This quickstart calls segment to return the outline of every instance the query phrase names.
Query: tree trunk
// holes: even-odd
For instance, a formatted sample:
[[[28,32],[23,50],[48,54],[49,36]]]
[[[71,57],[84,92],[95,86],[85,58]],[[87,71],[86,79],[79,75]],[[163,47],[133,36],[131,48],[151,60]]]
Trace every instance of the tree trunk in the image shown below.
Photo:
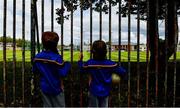
[[[165,74],[165,70],[168,65],[166,61],[167,60],[169,59],[174,52],[175,49],[177,44],[178,36],[177,16],[176,11],[176,4],[175,0],[168,0],[167,3],[168,4],[167,11],[167,29],[166,27],[167,33],[167,46],[165,40],[159,40],[158,31],[158,0],[149,0],[149,17],[148,22],[149,26],[148,30],[150,42],[149,41],[150,51],[150,55],[151,53],[150,60],[150,72],[153,72],[149,75],[152,76],[149,80],[150,82],[149,86],[152,87],[152,95],[153,96],[149,96],[153,99],[155,95],[154,93],[156,92],[155,88],[153,88],[154,87],[156,86],[156,81],[154,80],[158,80],[158,91],[162,91],[160,92],[158,92],[158,100],[157,104],[160,106],[162,106],[164,101],[164,95],[165,87],[164,89]],[[173,80],[169,79],[168,82],[168,92],[169,94],[172,90],[170,86],[173,85]],[[172,100],[172,96],[168,96],[168,100],[166,104],[167,104]],[[158,79],[155,78],[156,72],[158,73]],[[172,72],[168,72],[168,76],[173,74]],[[166,53],[166,48],[167,50],[167,56]]]
[[[150,67],[151,71],[153,71],[154,72],[157,65],[157,61],[156,57],[157,59],[158,41],[158,36],[159,38],[158,34],[159,36],[158,31],[158,0],[149,0],[149,16],[148,20],[149,26],[148,30],[150,42],[149,43],[151,57],[150,55]]]
[[[155,71],[156,65],[159,67],[159,71],[162,72],[164,72],[165,61],[166,59],[166,54],[165,52],[166,48],[165,41],[159,41],[158,24],[158,0],[149,0],[149,17],[148,21],[149,25],[149,29],[148,29],[150,40],[149,44],[150,48],[150,55],[151,53],[150,60],[150,67],[151,71]],[[167,15],[168,13],[167,20],[167,26],[168,36],[167,41],[168,39],[167,50],[167,58],[169,59],[174,52],[175,46],[177,45],[178,35],[177,36],[178,32],[177,18],[176,9],[176,4],[175,0],[168,0],[168,10]],[[160,62],[158,63],[158,65],[156,61]]]
[[[172,55],[174,52],[175,46],[177,45],[178,35],[177,36],[178,32],[177,16],[176,11],[176,4],[175,0],[168,0],[168,5],[167,16],[168,14],[167,19],[167,36],[168,34],[167,41],[168,41],[166,46],[165,41],[159,42],[159,68],[160,66],[159,71],[161,72],[165,72],[164,69],[165,71],[166,55],[166,47],[167,47],[167,59],[169,59]]]
[[[160,72],[159,77],[160,80],[159,85],[162,92],[160,94],[161,97],[163,97],[165,92],[162,91],[165,91],[165,84],[164,86],[166,67],[167,67],[167,77],[168,75],[167,84],[167,96],[166,105],[168,106],[172,106],[172,101],[173,95],[171,94],[173,91],[173,83],[174,83],[172,79],[173,74],[173,70],[170,71],[167,66],[168,66],[169,65],[165,63],[169,63],[165,60],[169,60],[169,59],[174,53],[175,48],[176,48],[178,37],[178,26],[177,22],[176,5],[176,0],[168,0],[167,5],[168,3],[167,10],[167,40],[167,44],[166,46],[166,41],[159,43],[161,47],[159,47],[159,74]],[[166,48],[167,50],[167,55],[166,54]],[[167,57],[166,59],[166,55]]]

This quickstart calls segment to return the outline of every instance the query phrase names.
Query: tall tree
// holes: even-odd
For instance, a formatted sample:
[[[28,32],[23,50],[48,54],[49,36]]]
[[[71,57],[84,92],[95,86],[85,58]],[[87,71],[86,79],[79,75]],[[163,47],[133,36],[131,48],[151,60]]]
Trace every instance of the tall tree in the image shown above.
[[[174,53],[175,46],[177,45],[178,35],[177,13],[179,13],[178,9],[180,9],[180,4],[179,0],[167,0],[167,10],[166,7],[166,2],[163,0],[149,0],[149,13],[147,13],[147,1],[145,0],[139,0],[140,7],[140,19],[143,20],[147,20],[147,23],[149,23],[149,33],[150,41],[149,43],[151,56],[150,57],[151,70],[154,71],[155,69],[156,55],[158,55],[159,67],[163,67],[166,59],[165,58],[165,51],[166,49],[165,40],[160,40],[159,38],[158,25],[158,20],[161,19],[165,19],[167,12],[167,30],[168,36],[167,56],[169,60],[170,56]],[[65,11],[69,12],[73,9],[74,11],[78,9],[76,8],[81,5],[84,10],[87,10],[91,5],[90,0],[73,0],[73,4],[68,0],[64,0],[64,6],[66,6],[62,9],[58,8],[56,11],[57,15],[59,15],[59,17],[57,17],[57,21],[59,24],[63,23],[64,18],[65,19],[69,19],[69,15],[62,16]],[[107,14],[109,8],[107,4],[110,1],[113,6],[117,5],[117,4],[121,0],[92,0],[93,6],[93,10],[97,11],[97,12],[101,11]],[[130,1],[131,3],[131,14],[137,14],[137,6],[138,2],[137,0],[122,0],[122,5],[121,3],[122,8],[120,13],[121,13],[124,18],[128,13],[128,2]],[[149,18],[146,18],[148,14]],[[154,46],[158,46],[157,48]],[[102,6],[102,8],[99,7]],[[117,13],[119,13],[118,10]],[[162,72],[161,68],[160,69]]]

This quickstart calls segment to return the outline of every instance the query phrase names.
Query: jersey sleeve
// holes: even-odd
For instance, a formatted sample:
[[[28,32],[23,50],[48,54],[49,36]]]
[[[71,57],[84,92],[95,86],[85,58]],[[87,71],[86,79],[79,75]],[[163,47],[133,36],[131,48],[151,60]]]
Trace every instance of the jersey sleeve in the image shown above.
[[[87,72],[87,69],[84,68],[84,66],[87,66],[87,62],[83,63],[83,61],[79,60],[78,62],[78,66],[80,70],[81,73],[86,72]]]
[[[32,67],[32,72],[35,73],[37,72],[37,68],[35,64],[35,62]]]
[[[121,76],[122,78],[126,80],[127,78],[127,72],[125,68],[121,66],[117,66],[114,68],[114,72]]]
[[[36,62],[34,60],[33,63],[31,70],[33,73],[37,73],[38,69],[36,65]]]
[[[62,58],[63,57],[59,57],[57,60],[58,63],[62,65],[63,66],[59,66],[58,69],[58,73],[60,77],[66,77],[71,68],[71,64],[68,62],[64,62]]]

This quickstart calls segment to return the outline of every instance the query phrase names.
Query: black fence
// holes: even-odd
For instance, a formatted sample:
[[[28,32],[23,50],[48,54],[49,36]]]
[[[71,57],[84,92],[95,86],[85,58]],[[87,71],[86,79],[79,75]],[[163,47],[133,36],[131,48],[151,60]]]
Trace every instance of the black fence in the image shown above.
[[[159,51],[160,47],[158,34],[152,38],[151,31],[153,27],[158,28],[158,26],[153,26],[151,21],[153,17],[151,17],[152,5],[150,0],[120,0],[112,1],[114,0],[96,1],[94,2],[90,0],[80,0],[76,3],[73,1],[51,0],[50,3],[51,9],[47,12],[51,12],[50,21],[50,31],[54,31],[55,13],[56,10],[54,6],[58,1],[60,5],[59,11],[60,29],[59,28],[61,38],[60,53],[63,57],[65,56],[64,51],[64,32],[70,32],[70,61],[72,65],[71,72],[68,77],[64,79],[65,86],[66,106],[87,106],[88,98],[88,79],[86,75],[81,75],[76,71],[78,71],[76,62],[74,60],[74,15],[75,10],[71,9],[69,11],[69,15],[65,16],[65,10],[77,4],[77,11],[79,11],[80,27],[80,48],[79,52],[83,52],[84,43],[84,26],[83,21],[88,19],[84,19],[83,14],[84,11],[89,10],[89,49],[91,49],[93,38],[93,19],[96,19],[93,15],[95,11],[99,13],[99,39],[103,41],[103,12],[106,12],[108,16],[106,19],[108,19],[108,59],[112,59],[112,21],[112,6],[116,5],[117,9],[118,21],[117,19],[118,27],[117,31],[118,35],[117,62],[121,65],[127,68],[128,74],[128,81],[123,81],[118,85],[114,85],[112,91],[109,102],[109,106],[179,106],[180,98],[177,93],[179,84],[179,78],[178,73],[180,64],[176,59],[176,54],[178,39],[178,29],[174,29],[174,34],[177,38],[174,38],[173,58],[172,60],[168,60],[169,42],[168,37],[169,33],[168,12],[169,1],[164,1],[163,10],[164,27],[165,31],[164,35],[165,55],[165,60],[164,67],[161,67],[159,59],[161,55]],[[7,61],[7,31],[7,8],[7,0],[5,0],[0,2],[3,3],[3,55],[3,59],[1,67],[2,71],[0,73],[1,82],[0,89],[0,106],[41,106],[42,104],[39,97],[38,91],[34,91],[34,84],[32,83],[33,75],[31,72],[31,63],[26,60],[26,48],[25,44],[26,36],[25,30],[26,22],[26,12],[27,0],[21,0],[22,13],[22,27],[21,31],[22,37],[22,44],[21,48],[22,52],[22,61],[17,63],[16,42],[17,33],[16,24],[16,17],[17,13],[16,8],[19,0],[12,0],[13,4],[13,30],[12,28],[13,39],[12,43],[13,57],[13,61]],[[47,0],[31,0],[30,4],[31,8],[30,12],[31,14],[30,30],[31,42],[31,60],[34,58],[35,54],[41,51],[40,38],[40,34],[45,31],[45,11],[44,2]],[[140,24],[141,20],[146,22],[146,28],[147,32],[146,41],[146,62],[140,62],[140,36],[141,30]],[[127,58],[127,62],[122,62],[122,27],[121,27],[124,15],[127,17],[127,25],[128,29],[127,34],[127,48],[126,50],[128,54]],[[132,23],[136,23],[137,27],[137,42],[136,44],[137,62],[131,62],[131,32],[132,28],[131,27]],[[177,23],[178,1],[173,0],[174,6],[174,11],[175,15],[173,17],[175,22],[173,28]],[[66,17],[68,17],[70,26],[70,31],[64,31],[64,28],[68,26],[63,24]],[[161,1],[155,0],[154,2],[156,9],[160,6]],[[154,53],[155,59],[154,63],[155,64],[151,67],[151,57]],[[155,9],[154,14],[157,19],[160,11]],[[137,22],[131,22],[132,15],[136,16]],[[152,51],[152,41],[154,41],[154,48]],[[142,9],[146,10],[142,15]],[[93,58],[91,52],[89,58]],[[96,7],[95,3],[99,4],[97,8]],[[40,10],[41,15],[37,14]],[[159,71],[163,68],[164,72]],[[106,6],[109,7],[104,11]],[[155,70],[150,70],[153,67]],[[70,7],[67,6],[69,2]]]

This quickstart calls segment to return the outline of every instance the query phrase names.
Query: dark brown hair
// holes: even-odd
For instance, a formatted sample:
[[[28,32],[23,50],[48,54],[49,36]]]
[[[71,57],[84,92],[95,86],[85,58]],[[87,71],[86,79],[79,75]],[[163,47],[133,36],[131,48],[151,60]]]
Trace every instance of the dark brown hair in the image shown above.
[[[59,37],[57,33],[53,32],[50,32],[46,31],[48,32],[43,32],[42,35],[42,40],[43,48],[46,50],[50,50],[56,53],[58,53],[57,49],[57,45],[59,40]]]
[[[100,40],[97,40],[93,42],[92,49],[93,59],[98,60],[102,60],[106,59],[106,55],[107,51],[106,43],[104,41]]]

